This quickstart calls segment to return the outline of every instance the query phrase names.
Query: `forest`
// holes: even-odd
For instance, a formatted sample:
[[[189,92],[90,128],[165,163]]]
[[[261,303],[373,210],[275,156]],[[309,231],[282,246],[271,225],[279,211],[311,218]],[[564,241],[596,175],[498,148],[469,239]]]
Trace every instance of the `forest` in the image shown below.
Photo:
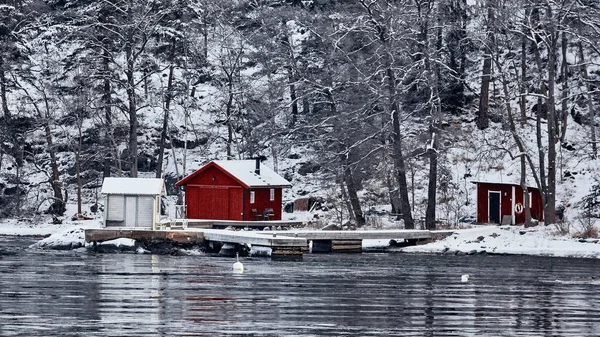
[[[367,221],[367,202],[387,203],[407,228],[436,228],[440,218],[460,218],[469,202],[467,180],[478,172],[503,171],[511,163],[515,183],[539,188],[543,195],[545,223],[555,223],[558,204],[569,198],[567,184],[588,167],[586,194],[568,202],[581,202],[589,216],[600,214],[600,188],[594,167],[598,167],[597,113],[600,102],[600,3],[596,0],[96,0],[0,0],[0,217],[21,217],[39,214],[65,215],[67,203],[77,203],[79,215],[89,200],[96,200],[103,176],[160,176],[173,183],[207,160],[265,158],[289,181],[312,187],[311,192],[332,189],[331,198],[340,201],[347,218],[360,227]],[[525,192],[527,223],[531,217]],[[311,193],[295,190],[295,197]],[[455,178],[458,167],[465,169]]]

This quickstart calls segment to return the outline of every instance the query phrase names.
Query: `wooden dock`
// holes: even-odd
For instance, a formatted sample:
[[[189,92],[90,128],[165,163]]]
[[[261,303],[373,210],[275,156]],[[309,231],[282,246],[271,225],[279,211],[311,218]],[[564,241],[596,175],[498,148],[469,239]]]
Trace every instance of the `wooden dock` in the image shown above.
[[[267,231],[241,231],[200,228],[192,228],[188,227],[184,229],[164,229],[160,230],[125,228],[115,228],[89,229],[85,230],[85,238],[86,242],[95,244],[100,242],[123,238],[127,238],[144,242],[148,244],[166,242],[187,245],[207,245],[217,243],[221,245],[225,243],[237,245],[253,245],[271,248],[274,256],[302,255],[309,247],[309,242],[312,242],[312,252],[317,253],[340,252],[362,252],[362,240],[369,239],[375,239],[404,240],[410,244],[414,244],[451,235],[454,231],[402,230],[380,230],[346,231],[307,230]]]
[[[437,231],[423,230],[356,230],[352,231],[338,230],[288,230],[286,231],[262,231],[261,234],[269,235],[273,233],[284,233],[288,236],[305,238],[309,240],[353,240],[376,239],[421,239],[419,240],[429,239],[451,235],[455,231],[449,230],[441,230]]]
[[[210,229],[203,230],[205,240],[216,242],[240,244],[253,245],[272,248],[272,255],[302,255],[304,250],[308,247],[308,241],[304,238],[287,236],[287,231],[282,231],[265,234],[261,231],[237,231]]]
[[[429,242],[433,240],[441,239],[452,234],[452,230],[440,230],[436,231],[424,230],[360,230],[352,231],[330,230],[289,230],[284,232],[286,236],[305,238],[312,243],[312,253],[319,253],[342,252],[362,252],[362,240],[366,240],[370,239],[375,240],[404,240],[408,245],[412,245]],[[280,233],[280,231],[264,231],[260,234],[268,235],[275,233]]]
[[[164,242],[170,242],[183,245],[207,245],[212,242],[237,244],[238,245],[253,245],[272,248],[272,254],[279,255],[301,255],[308,245],[306,238],[284,236],[285,232],[281,230],[280,234],[273,234],[265,235],[258,231],[237,231],[213,229],[170,229],[160,230],[125,228],[116,229],[108,228],[102,229],[89,229],[85,230],[85,241],[94,245],[101,242],[122,238],[127,238],[143,242],[149,245]]]

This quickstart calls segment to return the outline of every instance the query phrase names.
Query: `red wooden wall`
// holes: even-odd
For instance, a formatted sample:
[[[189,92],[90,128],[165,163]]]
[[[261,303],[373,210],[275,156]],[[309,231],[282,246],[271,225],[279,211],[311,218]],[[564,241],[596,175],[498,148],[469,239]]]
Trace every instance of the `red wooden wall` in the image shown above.
[[[510,215],[515,214],[515,224],[522,224],[525,220],[525,211],[518,215],[514,209],[514,204],[521,203],[523,206],[524,195],[523,190],[520,185],[512,184],[488,183],[477,183],[477,223],[489,223],[489,192],[500,192],[500,222],[504,215]],[[531,210],[532,218],[539,220],[543,220],[543,204],[541,194],[537,188],[529,187],[528,189],[531,194]],[[514,188],[514,203],[513,200],[513,186]]]
[[[273,216],[269,217],[269,220],[281,220],[282,216],[282,188],[274,188],[275,192],[275,197],[273,201],[270,201],[270,188],[256,188],[252,190],[255,191],[255,200],[254,204],[250,204],[250,196],[248,192],[245,196],[245,203],[246,215],[244,220],[258,220],[252,213],[252,209],[256,209],[258,214],[262,214],[266,208],[273,208]]]
[[[238,182],[220,170],[214,167],[210,167],[201,174],[197,175],[186,183],[186,192],[187,218],[193,219],[242,220],[242,207],[243,189]]]
[[[255,188],[255,203],[250,205],[250,190],[245,187],[226,173],[213,166],[196,175],[186,182],[185,202],[187,206],[187,218],[193,219],[236,220],[258,220],[251,211],[256,208],[257,214],[262,214],[266,208],[273,208],[273,215],[268,220],[281,220],[282,212],[282,188],[275,188],[275,199],[270,202],[270,188]]]

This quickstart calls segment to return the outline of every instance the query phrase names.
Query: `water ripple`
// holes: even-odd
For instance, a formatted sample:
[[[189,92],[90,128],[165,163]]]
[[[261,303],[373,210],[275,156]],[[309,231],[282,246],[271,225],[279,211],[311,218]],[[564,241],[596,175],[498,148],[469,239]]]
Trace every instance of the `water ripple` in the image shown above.
[[[25,238],[15,242],[0,237],[2,252],[15,251],[0,258],[0,336],[7,336],[382,336],[600,336],[600,310],[596,304],[600,299],[600,266],[598,260],[503,256],[453,256],[397,254],[327,255],[306,255],[302,261],[291,262],[256,259],[244,260],[245,274],[231,273],[232,259],[206,256],[166,256],[127,254],[99,254],[51,252],[17,248],[27,245]],[[465,273],[472,275],[469,283],[462,283],[459,276]]]

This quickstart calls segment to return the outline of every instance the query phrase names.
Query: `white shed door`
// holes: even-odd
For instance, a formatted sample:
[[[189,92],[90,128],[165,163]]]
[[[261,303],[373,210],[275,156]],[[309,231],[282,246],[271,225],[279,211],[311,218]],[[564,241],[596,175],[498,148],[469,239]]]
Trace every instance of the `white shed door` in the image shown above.
[[[107,220],[112,221],[124,221],[124,199],[123,195],[108,195],[108,201]]]
[[[135,196],[126,196],[125,199],[125,221],[124,226],[129,227],[135,227],[136,225],[137,207],[137,197]]]
[[[149,196],[138,196],[137,220],[137,226],[146,227],[151,227],[153,218],[153,197]]]

